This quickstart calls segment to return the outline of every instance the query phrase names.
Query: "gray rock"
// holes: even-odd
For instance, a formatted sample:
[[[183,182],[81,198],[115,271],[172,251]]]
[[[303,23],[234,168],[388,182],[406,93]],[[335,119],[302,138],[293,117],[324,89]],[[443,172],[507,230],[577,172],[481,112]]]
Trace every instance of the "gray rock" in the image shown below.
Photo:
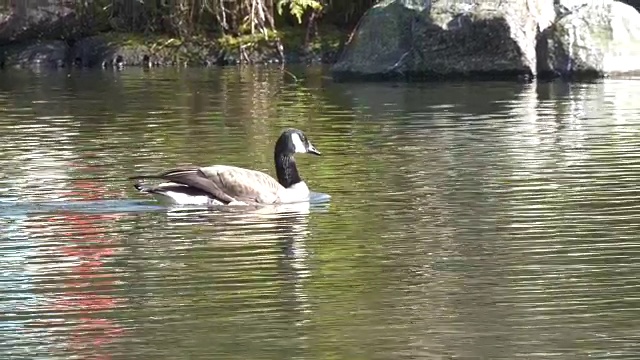
[[[86,37],[75,42],[70,51],[69,59],[77,66],[95,68],[93,67],[123,66],[127,64],[134,66],[142,65],[143,61],[149,57],[149,50],[144,46],[133,45],[126,42],[113,40],[101,35]]]
[[[419,22],[421,14],[425,8],[411,2],[395,1],[388,0],[375,5],[365,13],[337,61],[331,68],[335,79],[394,77],[400,71],[409,70],[407,55],[413,57],[412,51],[415,45],[413,38],[413,25]]]
[[[55,40],[49,41],[41,41],[36,43],[11,45],[0,47],[0,67],[5,68],[13,67],[26,68],[40,67],[49,68],[59,68],[65,66],[68,49],[68,45],[63,41]]]
[[[55,0],[33,0],[31,1],[16,1],[15,6],[4,11],[0,10],[0,44],[7,44],[11,42],[17,42],[29,39],[49,39],[60,38],[66,35],[69,29],[79,25],[76,19],[74,10],[62,2]]]
[[[601,77],[605,75],[640,73],[640,14],[632,7],[621,2],[609,0],[602,0],[597,2],[587,1],[580,2],[565,0],[557,4],[558,18],[552,26],[543,31],[538,47],[539,74],[544,77],[557,75],[564,76],[578,76]]]
[[[540,28],[549,27],[555,15],[552,2],[541,0],[503,1],[489,0],[434,0],[430,1],[386,0],[373,7],[365,14],[352,39],[332,69],[335,80],[361,79],[414,78],[426,79],[460,77],[513,77],[534,75],[537,69],[536,40]]]
[[[129,36],[120,37],[114,34],[92,36],[78,40],[71,49],[69,57],[76,66],[85,67],[97,67],[148,66],[166,66],[179,65],[200,66],[216,62],[218,54],[217,50],[208,44],[198,45],[193,43],[183,44],[176,40],[160,40],[153,42]]]

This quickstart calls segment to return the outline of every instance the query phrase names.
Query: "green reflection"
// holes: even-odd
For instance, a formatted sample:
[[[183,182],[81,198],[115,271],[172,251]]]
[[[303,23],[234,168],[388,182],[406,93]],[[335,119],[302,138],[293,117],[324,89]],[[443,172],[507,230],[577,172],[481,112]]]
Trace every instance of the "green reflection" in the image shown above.
[[[297,156],[301,173],[313,190],[333,195],[328,208],[297,214],[238,216],[216,214],[118,211],[102,215],[65,211],[35,214],[9,207],[0,208],[0,224],[3,228],[0,273],[11,274],[0,293],[3,308],[21,328],[7,345],[0,345],[0,354],[28,354],[35,345],[61,358],[101,355],[143,358],[305,358],[309,359],[470,358],[528,358],[554,353],[557,357],[604,356],[607,351],[621,359],[638,349],[631,336],[638,302],[637,244],[634,223],[638,213],[637,105],[620,94],[633,98],[635,83],[573,84],[331,84],[320,68],[241,67],[219,69],[128,69],[124,71],[0,72],[0,119],[3,198],[26,202],[120,199],[145,201],[125,179],[132,172],[157,170],[181,164],[232,164],[273,172],[273,142],[284,126],[302,128],[325,155],[319,158]]]

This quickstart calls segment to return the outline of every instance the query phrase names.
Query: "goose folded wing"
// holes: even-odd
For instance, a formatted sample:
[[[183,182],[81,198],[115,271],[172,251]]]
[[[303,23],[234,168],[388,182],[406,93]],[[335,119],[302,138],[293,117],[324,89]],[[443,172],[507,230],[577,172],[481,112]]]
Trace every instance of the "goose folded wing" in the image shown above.
[[[269,204],[275,203],[278,199],[279,191],[283,188],[274,178],[263,172],[236,167],[221,167],[213,166],[209,167],[200,168],[200,172],[214,183],[225,193],[239,201]]]
[[[166,180],[196,188],[207,193],[216,198],[227,203],[236,200],[226,192],[224,188],[219,185],[219,183],[211,179],[197,167],[186,167],[184,168],[178,168],[169,170],[158,176]]]

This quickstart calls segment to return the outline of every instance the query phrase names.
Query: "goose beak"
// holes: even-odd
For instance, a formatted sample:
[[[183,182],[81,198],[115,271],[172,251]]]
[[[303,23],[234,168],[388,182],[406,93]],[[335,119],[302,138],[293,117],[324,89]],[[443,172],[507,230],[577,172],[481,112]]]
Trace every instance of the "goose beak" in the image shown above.
[[[313,154],[319,156],[321,155],[321,151],[320,153],[309,141],[307,149],[307,153]]]

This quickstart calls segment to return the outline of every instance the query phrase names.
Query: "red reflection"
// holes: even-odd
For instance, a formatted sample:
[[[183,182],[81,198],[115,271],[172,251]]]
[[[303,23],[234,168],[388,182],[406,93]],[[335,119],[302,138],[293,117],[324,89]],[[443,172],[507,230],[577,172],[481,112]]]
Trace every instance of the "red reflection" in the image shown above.
[[[71,350],[84,358],[101,359],[110,359],[111,355],[102,347],[113,342],[124,333],[124,328],[104,315],[115,310],[125,300],[111,295],[117,287],[114,273],[104,266],[115,253],[114,246],[117,246],[117,240],[109,237],[108,226],[121,216],[110,214],[94,214],[62,213],[49,218],[41,224],[57,234],[62,235],[68,239],[66,243],[57,247],[54,252],[69,258],[61,260],[61,265],[69,265],[70,274],[64,271],[63,291],[55,295],[50,311],[63,314],[66,329],[72,328],[64,345],[66,351]],[[71,182],[75,194],[86,200],[104,199],[106,193],[100,184],[89,180]],[[57,229],[62,229],[62,233]]]
[[[107,198],[109,196],[116,196],[120,193],[116,191],[107,191],[104,184],[99,183],[94,180],[82,179],[84,180],[77,180],[73,181],[75,191],[68,192],[66,196],[74,197],[83,200],[99,200]],[[87,165],[79,163],[70,163],[70,166],[84,173],[98,173],[102,169],[98,166],[92,165]],[[85,154],[85,156],[99,156],[96,154]]]

